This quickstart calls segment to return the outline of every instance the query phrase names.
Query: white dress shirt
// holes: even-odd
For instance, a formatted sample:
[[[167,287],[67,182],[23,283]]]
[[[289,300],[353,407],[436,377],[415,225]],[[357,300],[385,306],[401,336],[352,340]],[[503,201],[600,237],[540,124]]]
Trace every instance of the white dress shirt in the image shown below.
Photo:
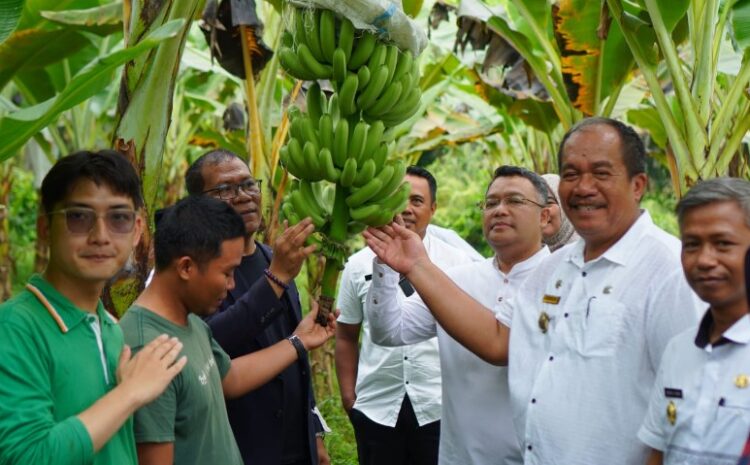
[[[440,367],[437,342],[435,338],[409,346],[394,348],[373,344],[370,334],[370,323],[365,311],[367,293],[372,279],[374,253],[367,247],[349,257],[343,272],[337,303],[341,313],[337,321],[348,324],[363,324],[356,385],[356,400],[353,407],[364,414],[374,422],[391,427],[395,427],[404,396],[408,394],[420,426],[439,420],[441,412],[441,394]],[[424,244],[431,259],[443,269],[470,261],[465,253],[432,236],[428,231],[424,240]],[[396,274],[396,289],[394,307],[405,297],[398,284],[398,274]]]
[[[443,383],[443,416],[441,426],[439,461],[440,465],[521,465],[522,458],[512,421],[509,399],[507,369],[489,364],[458,343],[440,327],[419,295],[415,294],[402,302],[400,309],[395,301],[398,274],[385,265],[376,263],[373,268],[376,272],[368,299],[368,316],[371,322],[371,334],[377,344],[396,345],[423,340],[438,335]],[[488,308],[492,308],[496,302],[512,299],[523,281],[550,252],[545,245],[538,253],[514,266],[507,275],[498,269],[494,257],[449,269],[446,273],[464,291]]]
[[[750,430],[750,316],[744,316],[723,333],[723,337],[713,345],[709,343],[710,328],[712,324],[711,314],[707,312],[696,335],[696,330],[692,328],[675,337],[666,348],[652,394],[647,416],[637,436],[650,447],[664,452],[663,465],[736,465]]]
[[[636,434],[645,414],[649,395],[664,348],[674,335],[695,324],[699,313],[698,300],[685,281],[679,258],[679,241],[654,225],[648,212],[643,212],[622,238],[597,259],[583,262],[584,240],[568,245],[550,256],[528,278],[513,301],[499,303],[497,315],[499,320],[510,327],[509,380],[514,420],[524,454],[524,463],[531,465],[632,465],[645,463],[647,449],[637,438]]]

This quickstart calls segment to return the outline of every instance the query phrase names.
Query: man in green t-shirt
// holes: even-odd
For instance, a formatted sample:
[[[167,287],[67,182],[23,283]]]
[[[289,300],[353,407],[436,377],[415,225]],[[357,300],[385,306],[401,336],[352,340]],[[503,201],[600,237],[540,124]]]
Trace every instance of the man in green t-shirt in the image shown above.
[[[136,412],[134,429],[140,465],[195,464],[243,465],[242,459],[229,424],[224,398],[235,398],[266,383],[292,363],[306,358],[306,350],[321,346],[335,331],[335,316],[331,315],[328,326],[324,327],[313,323],[318,309],[313,309],[289,338],[260,351],[230,360],[213,338],[209,328],[200,318],[214,312],[234,285],[234,270],[241,262],[246,234],[243,220],[228,204],[206,196],[191,196],[180,201],[165,211],[158,222],[154,239],[155,273],[150,284],[123,318],[121,324],[126,340],[136,351],[162,332],[178,337],[184,345],[181,352],[188,357],[187,366],[170,384],[164,393],[154,401]],[[293,247],[302,247],[307,236],[304,224],[300,223],[287,232]]]
[[[135,465],[137,461],[130,417],[135,410],[155,398],[185,365],[185,357],[174,363],[182,347],[176,339],[161,335],[136,356],[131,358],[129,349],[123,346],[123,334],[114,319],[103,308],[100,297],[105,284],[122,268],[140,237],[143,224],[138,212],[143,205],[139,180],[131,164],[118,153],[110,151],[78,152],[59,160],[43,180],[41,191],[42,210],[39,219],[39,229],[49,246],[49,263],[43,274],[32,277],[25,290],[0,307],[0,464],[52,464]]]

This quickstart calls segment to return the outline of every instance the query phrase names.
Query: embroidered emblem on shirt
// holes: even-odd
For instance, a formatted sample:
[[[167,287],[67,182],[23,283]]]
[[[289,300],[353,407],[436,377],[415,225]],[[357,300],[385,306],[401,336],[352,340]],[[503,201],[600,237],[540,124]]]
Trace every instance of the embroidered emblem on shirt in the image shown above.
[[[612,290],[612,286],[608,285],[609,286],[605,286],[603,290],[603,294],[610,294]]]
[[[562,286],[562,280],[557,280],[555,284],[555,288],[558,289]]]
[[[671,425],[675,425],[677,416],[677,408],[674,402],[670,401],[667,407],[666,412],[667,419]]]
[[[665,387],[664,389],[664,393],[665,397],[672,398],[677,398],[682,399],[683,397],[683,393],[681,389],[671,388]]]
[[[557,296],[546,294],[543,297],[543,303],[548,304],[556,305],[559,304],[560,300],[560,296]]]
[[[539,317],[538,324],[540,329],[542,333],[547,333],[550,319],[549,315],[545,312],[542,312]]]
[[[749,380],[747,375],[743,374],[740,374],[735,377],[734,383],[736,387],[740,389],[744,389],[748,387],[749,383],[750,380]]]

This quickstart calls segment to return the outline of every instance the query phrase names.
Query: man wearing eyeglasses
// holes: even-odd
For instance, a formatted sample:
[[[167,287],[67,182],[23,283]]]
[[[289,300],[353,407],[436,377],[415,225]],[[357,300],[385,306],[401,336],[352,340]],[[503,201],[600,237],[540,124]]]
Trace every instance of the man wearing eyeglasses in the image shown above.
[[[646,410],[648,397],[664,349],[670,338],[697,321],[699,303],[685,281],[679,261],[679,241],[654,225],[648,213],[638,207],[646,187],[645,146],[632,128],[609,118],[588,118],[570,129],[563,139],[558,157],[561,180],[559,191],[562,206],[582,239],[550,255],[526,278],[513,299],[494,304],[496,317],[486,311],[491,307],[469,297],[425,257],[418,241],[398,225],[364,232],[368,243],[381,259],[408,277],[443,328],[464,346],[486,360],[501,365],[508,363],[511,406],[525,465],[585,465],[598,464],[625,465],[645,462],[648,449],[635,437]]]
[[[137,212],[143,205],[138,176],[128,161],[115,151],[79,152],[60,159],[46,175],[41,188],[42,211],[39,217],[40,229],[49,246],[49,263],[43,274],[33,276],[23,291],[0,307],[0,464],[54,464],[135,465],[137,461],[131,418],[132,413],[158,396],[186,364],[185,358],[175,361],[183,345],[161,334],[134,358],[127,346],[123,347],[123,334],[116,322],[105,310],[99,298],[105,285],[122,267],[140,238],[143,222]]]
[[[437,335],[441,366],[443,403],[439,458],[439,464],[522,464],[522,455],[512,426],[507,381],[507,368],[494,366],[468,351],[439,325],[418,293],[402,301],[396,297],[398,274],[377,260],[373,266],[373,278],[366,305],[371,337],[376,344],[391,346],[415,343]],[[527,169],[511,166],[502,166],[496,170],[479,207],[482,211],[483,230],[485,238],[496,254],[490,258],[449,268],[446,274],[456,285],[486,306],[491,308],[496,302],[512,299],[521,283],[550,252],[542,243],[542,227],[549,222],[549,212],[545,207],[547,199],[547,186],[541,177]]]
[[[262,224],[260,181],[253,178],[246,163],[228,150],[216,150],[204,154],[189,167],[186,174],[186,188],[191,195],[208,195],[228,203],[243,219],[247,234],[242,261],[234,272],[235,285],[214,315],[206,319],[214,337],[232,359],[264,349],[290,336],[301,319],[301,305],[294,281],[306,257],[315,250],[314,246],[305,247],[304,242],[314,229],[311,220],[307,219],[285,230],[275,242],[273,250],[253,239]],[[290,366],[270,382],[244,396],[226,401],[230,423],[245,464],[260,465],[315,465],[328,463],[328,456],[321,436],[324,430],[322,419],[318,415],[312,390],[310,365],[306,357]]]

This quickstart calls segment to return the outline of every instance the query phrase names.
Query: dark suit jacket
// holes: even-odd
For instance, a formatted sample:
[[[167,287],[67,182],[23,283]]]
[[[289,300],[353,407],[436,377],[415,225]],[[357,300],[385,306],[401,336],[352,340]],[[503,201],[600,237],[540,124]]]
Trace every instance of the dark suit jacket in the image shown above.
[[[247,289],[242,279],[235,279],[237,285],[229,294],[217,312],[206,320],[215,338],[232,359],[270,346],[277,342],[264,330],[271,325],[278,324],[277,317],[285,311],[285,304],[291,306],[295,317],[294,326],[301,320],[301,309],[298,291],[292,281],[289,290],[278,299],[266,278],[262,276]],[[283,431],[283,410],[285,406],[283,380],[278,376],[265,385],[237,399],[227,400],[229,419],[236,439],[246,465],[279,465],[281,460]],[[307,357],[295,363],[307,388],[297,394],[304,397],[302,404],[307,406],[307,432],[310,451],[311,463],[317,465],[316,432],[322,430],[319,420],[312,410],[315,406],[311,383],[311,371]],[[255,243],[270,263],[272,250],[263,244]]]

